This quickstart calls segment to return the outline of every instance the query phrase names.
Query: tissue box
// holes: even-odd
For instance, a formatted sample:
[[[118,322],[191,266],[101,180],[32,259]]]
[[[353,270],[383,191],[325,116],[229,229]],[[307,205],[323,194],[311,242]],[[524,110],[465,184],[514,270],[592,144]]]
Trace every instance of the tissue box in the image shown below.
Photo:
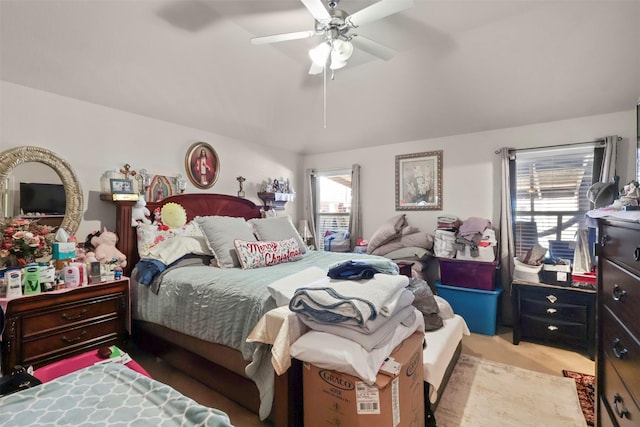
[[[53,251],[52,258],[57,260],[64,259],[75,258],[76,254],[75,248],[75,242],[67,242],[63,243],[55,242],[53,244]]]

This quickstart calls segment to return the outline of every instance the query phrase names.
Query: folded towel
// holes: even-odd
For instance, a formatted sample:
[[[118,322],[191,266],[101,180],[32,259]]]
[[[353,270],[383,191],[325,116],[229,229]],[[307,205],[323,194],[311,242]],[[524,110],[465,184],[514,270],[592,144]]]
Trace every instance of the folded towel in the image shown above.
[[[297,289],[289,304],[291,311],[299,313],[303,312],[319,321],[330,323],[339,323],[351,320],[361,325],[368,321],[376,318],[381,311],[391,312],[387,304],[395,302],[393,298],[397,295],[397,292],[408,285],[409,280],[406,276],[382,274],[378,272],[372,279],[359,281],[339,280],[328,280],[325,286],[317,281],[308,286]]]

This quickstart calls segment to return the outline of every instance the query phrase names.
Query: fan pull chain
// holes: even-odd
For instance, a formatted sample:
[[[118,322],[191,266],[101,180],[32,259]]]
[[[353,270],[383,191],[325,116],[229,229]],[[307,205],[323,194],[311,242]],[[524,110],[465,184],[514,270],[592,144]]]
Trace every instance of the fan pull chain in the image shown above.
[[[327,124],[327,100],[326,91],[327,84],[326,73],[327,75],[326,67],[326,63],[323,69],[323,105],[324,127],[326,130]]]

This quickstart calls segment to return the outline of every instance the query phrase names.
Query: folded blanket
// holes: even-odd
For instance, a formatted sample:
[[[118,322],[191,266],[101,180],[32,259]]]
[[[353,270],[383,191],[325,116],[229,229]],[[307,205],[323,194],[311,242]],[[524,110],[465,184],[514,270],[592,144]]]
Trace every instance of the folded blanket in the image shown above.
[[[393,302],[398,291],[407,286],[409,279],[405,276],[384,274],[378,273],[372,279],[357,281],[321,279],[326,281],[326,285],[315,282],[306,287],[299,288],[295,293],[289,304],[291,311],[299,313],[303,312],[309,316],[326,323],[339,323],[351,320],[361,325],[368,321],[376,318],[381,311],[391,311],[386,305]]]
[[[370,252],[372,255],[385,255],[395,250],[405,247],[418,247],[431,250],[433,248],[434,238],[432,234],[420,231],[413,233],[399,236],[399,238],[390,241]]]
[[[346,338],[359,344],[367,351],[382,347],[388,343],[397,329],[398,325],[410,326],[414,324],[417,311],[413,305],[408,305],[393,316],[384,319],[379,328],[373,333],[367,334],[357,331],[351,328],[345,327],[340,324],[328,324],[316,321],[303,315],[297,317],[309,328],[313,330],[328,333]]]

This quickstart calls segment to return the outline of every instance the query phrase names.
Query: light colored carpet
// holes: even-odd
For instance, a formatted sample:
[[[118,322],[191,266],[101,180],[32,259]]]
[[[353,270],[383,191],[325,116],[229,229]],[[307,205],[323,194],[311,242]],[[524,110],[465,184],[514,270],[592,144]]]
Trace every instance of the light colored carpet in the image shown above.
[[[585,427],[586,423],[581,410],[574,380],[569,378],[544,374],[512,366],[485,360],[462,354],[456,366],[435,412],[435,416],[438,427],[575,427]]]

